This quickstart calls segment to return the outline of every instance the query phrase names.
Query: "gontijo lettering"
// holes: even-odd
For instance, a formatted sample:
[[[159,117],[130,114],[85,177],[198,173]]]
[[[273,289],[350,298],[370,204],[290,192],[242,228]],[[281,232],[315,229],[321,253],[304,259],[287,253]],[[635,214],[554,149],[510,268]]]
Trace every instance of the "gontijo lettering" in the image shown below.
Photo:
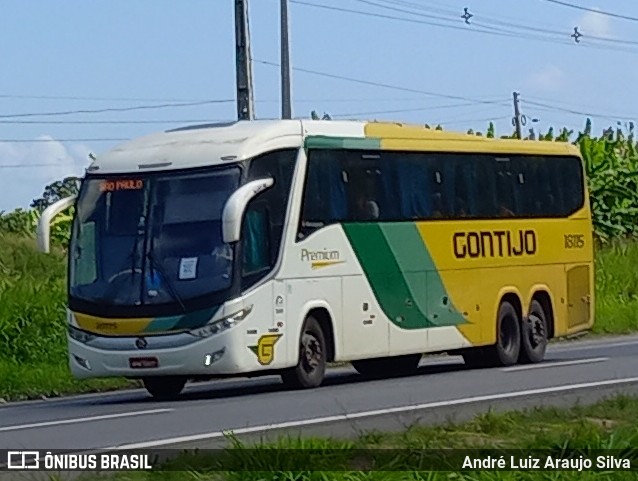
[[[453,236],[453,251],[456,258],[461,259],[467,258],[492,257],[505,257],[532,256],[536,254],[537,250],[537,237],[534,230],[527,230],[507,231],[503,230],[489,231],[465,232],[456,232]]]

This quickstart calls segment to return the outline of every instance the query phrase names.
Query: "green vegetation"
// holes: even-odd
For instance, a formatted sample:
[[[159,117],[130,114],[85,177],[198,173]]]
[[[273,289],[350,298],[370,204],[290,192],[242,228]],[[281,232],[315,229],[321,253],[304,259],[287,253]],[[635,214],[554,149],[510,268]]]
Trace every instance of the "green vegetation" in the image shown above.
[[[613,454],[638,461],[636,446],[638,442],[637,398],[620,396],[591,406],[576,406],[570,409],[543,408],[500,414],[489,412],[459,426],[451,423],[437,427],[414,426],[399,434],[368,432],[354,440],[283,438],[277,442],[246,445],[232,438],[230,446],[225,452],[189,452],[161,464],[162,471],[121,473],[105,479],[121,481],[242,480],[246,479],[267,480],[413,480],[503,481],[516,480],[634,480],[636,472],[620,471],[531,471],[478,470],[452,474],[443,470],[460,471],[465,453],[428,452],[423,450],[450,449],[495,450],[491,456],[498,456],[502,452],[508,460],[513,455],[517,457],[559,455],[564,450],[575,450],[595,463],[597,454]],[[439,472],[424,471],[429,461],[441,467]],[[423,471],[416,471],[420,456],[427,456],[421,465]],[[98,478],[87,475],[86,480]],[[605,453],[596,450],[613,450]]]
[[[53,202],[77,191],[76,178],[67,178],[46,187],[42,196],[34,200],[29,211],[19,210],[6,214],[0,212],[0,379],[0,399],[19,399],[130,386],[130,382],[121,380],[77,381],[72,379],[66,366],[65,325],[65,284],[66,270],[64,261],[70,229],[70,214],[57,217],[52,230],[53,253],[48,256],[35,253],[34,231],[40,212]],[[591,136],[590,121],[574,141],[579,145],[585,161],[591,195],[597,243],[596,262],[596,304],[597,314],[594,333],[619,334],[636,331],[638,306],[638,244],[635,240],[638,234],[638,148],[634,136],[634,126],[629,124],[626,135],[621,129],[608,129],[598,139]],[[569,141],[573,133],[563,129],[556,138],[551,130],[538,136],[542,141]],[[490,124],[486,136],[495,137],[494,127]],[[331,119],[325,113],[323,119]]]
[[[616,334],[627,334],[638,330],[638,258],[638,243],[634,241],[617,241],[610,246],[601,248],[596,251],[595,264],[596,287],[595,312],[596,318],[593,329],[593,333]]]
[[[61,248],[54,248],[49,256],[36,252],[34,239],[14,234],[0,234],[0,380],[0,398],[7,400],[59,395],[65,393],[79,392],[121,387],[131,384],[121,380],[94,380],[81,382],[72,378],[67,366],[65,327],[66,275],[65,254]]]

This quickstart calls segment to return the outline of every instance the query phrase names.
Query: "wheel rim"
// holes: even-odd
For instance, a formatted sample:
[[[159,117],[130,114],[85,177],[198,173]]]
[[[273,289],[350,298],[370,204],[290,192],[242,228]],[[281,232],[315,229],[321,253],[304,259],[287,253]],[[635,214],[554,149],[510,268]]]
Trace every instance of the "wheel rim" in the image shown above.
[[[302,337],[302,366],[305,372],[309,374],[315,371],[320,367],[322,360],[322,351],[320,342],[312,333],[306,332]]]
[[[533,313],[529,314],[528,323],[529,327],[528,332],[528,336],[529,342],[532,348],[535,349],[543,345],[545,342],[546,337],[545,332],[545,326],[543,321],[541,317]]]

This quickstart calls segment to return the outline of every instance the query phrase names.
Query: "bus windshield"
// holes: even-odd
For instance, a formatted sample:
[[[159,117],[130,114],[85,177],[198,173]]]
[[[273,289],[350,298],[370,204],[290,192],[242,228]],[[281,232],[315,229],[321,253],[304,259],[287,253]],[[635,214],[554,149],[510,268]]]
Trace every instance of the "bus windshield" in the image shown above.
[[[160,173],[115,177],[87,177],[83,184],[78,200],[70,247],[69,292],[71,297],[82,301],[104,305],[127,306],[179,304],[183,309],[185,301],[230,288],[232,283],[233,261],[233,249],[222,241],[221,216],[225,203],[239,185],[241,173],[239,167],[223,167],[188,173]]]

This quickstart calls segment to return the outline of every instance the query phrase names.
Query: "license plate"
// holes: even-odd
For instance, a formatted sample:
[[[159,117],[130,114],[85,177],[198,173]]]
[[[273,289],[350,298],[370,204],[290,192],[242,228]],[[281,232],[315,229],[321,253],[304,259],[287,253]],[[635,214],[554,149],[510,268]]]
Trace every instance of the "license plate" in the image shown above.
[[[140,357],[136,358],[129,358],[129,364],[131,368],[157,368],[159,363],[157,358],[153,357]]]

